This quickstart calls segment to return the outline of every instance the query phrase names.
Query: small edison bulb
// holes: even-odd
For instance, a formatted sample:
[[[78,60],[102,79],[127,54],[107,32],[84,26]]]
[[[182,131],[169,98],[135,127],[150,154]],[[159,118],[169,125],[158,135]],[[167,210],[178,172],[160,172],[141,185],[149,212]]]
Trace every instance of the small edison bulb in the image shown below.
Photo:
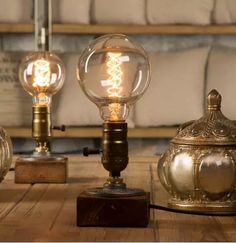
[[[149,85],[150,73],[150,68],[148,58],[146,53],[142,47],[124,35],[118,34],[112,35],[105,35],[95,40],[85,49],[80,58],[77,70],[77,77],[83,90],[90,100],[98,106],[100,110],[100,114],[103,120],[109,122],[124,122],[128,115],[130,106],[138,100],[143,94]]]
[[[50,105],[51,101],[51,96],[60,90],[64,82],[65,76],[65,68],[63,63],[58,56],[49,52],[35,52],[26,56],[22,61],[20,65],[19,72],[19,78],[21,83],[23,87],[29,94],[33,96],[33,102],[34,106],[46,106]]]

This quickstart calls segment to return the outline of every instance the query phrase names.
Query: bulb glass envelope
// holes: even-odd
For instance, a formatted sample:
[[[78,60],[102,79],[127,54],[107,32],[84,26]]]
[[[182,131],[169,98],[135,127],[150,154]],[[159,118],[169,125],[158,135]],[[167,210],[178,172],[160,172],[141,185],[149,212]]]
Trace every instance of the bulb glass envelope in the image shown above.
[[[77,76],[81,86],[88,98],[98,106],[102,119],[111,122],[124,122],[128,115],[130,106],[140,98],[148,87],[150,78],[149,69],[150,69],[147,55],[143,48],[124,35],[116,34],[114,35],[105,35],[95,40],[85,49],[80,58],[77,70]]]
[[[50,105],[51,101],[51,96],[59,91],[62,86],[64,82],[65,76],[65,70],[64,65],[58,56],[49,52],[35,52],[26,56],[22,61],[19,69],[19,73],[20,81],[23,87],[29,94],[33,96],[33,100],[34,106],[46,106]]]

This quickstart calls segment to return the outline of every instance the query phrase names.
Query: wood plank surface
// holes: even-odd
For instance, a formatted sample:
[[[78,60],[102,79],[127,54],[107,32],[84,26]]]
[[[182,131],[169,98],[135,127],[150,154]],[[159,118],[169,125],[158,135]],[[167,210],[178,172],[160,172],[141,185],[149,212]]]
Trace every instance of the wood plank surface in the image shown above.
[[[53,33],[61,33],[72,34],[76,33],[81,34],[101,34],[114,33],[135,34],[236,34],[236,25],[211,25],[207,26],[187,25],[99,25],[90,25],[68,24],[53,24]]]
[[[105,180],[108,174],[101,165],[99,156],[84,158],[81,156],[69,156],[69,180],[67,184],[39,184],[29,185],[13,184],[14,172],[10,171],[5,179],[0,185],[0,241],[236,241],[236,219],[233,217],[212,217],[187,215],[165,212],[157,210],[151,210],[151,219],[148,228],[132,228],[76,227],[76,198],[85,188],[101,186]],[[160,184],[156,171],[157,161],[157,157],[144,157],[142,158],[132,157],[126,170],[122,173],[125,181],[129,187],[139,187],[151,192],[151,203],[165,205],[168,199],[168,195]]]
[[[104,25],[97,25],[75,24],[53,24],[52,32],[56,34],[100,34],[113,33],[136,34],[212,34],[216,35],[221,34],[236,34],[236,25],[209,25],[205,26],[197,25],[116,25],[112,24]],[[0,23],[0,33],[33,33],[34,29],[33,24],[29,23]]]

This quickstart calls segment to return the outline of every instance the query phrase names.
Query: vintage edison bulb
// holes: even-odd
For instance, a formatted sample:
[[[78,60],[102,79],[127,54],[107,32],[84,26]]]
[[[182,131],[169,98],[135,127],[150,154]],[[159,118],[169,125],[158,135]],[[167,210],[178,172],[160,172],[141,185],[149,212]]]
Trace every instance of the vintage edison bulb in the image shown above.
[[[77,76],[80,84],[83,90],[90,100],[98,106],[102,119],[107,122],[124,122],[128,115],[130,106],[140,98],[147,88],[149,84],[150,74],[150,70],[148,58],[146,53],[142,47],[124,35],[118,34],[112,35],[105,35],[93,41],[85,50],[80,57],[77,70]]]
[[[19,70],[19,75],[20,81],[23,87],[29,94],[33,96],[33,106],[49,106],[51,102],[51,96],[59,91],[62,86],[64,82],[65,76],[65,68],[63,63],[58,56],[49,52],[35,52],[26,56],[22,61]]]

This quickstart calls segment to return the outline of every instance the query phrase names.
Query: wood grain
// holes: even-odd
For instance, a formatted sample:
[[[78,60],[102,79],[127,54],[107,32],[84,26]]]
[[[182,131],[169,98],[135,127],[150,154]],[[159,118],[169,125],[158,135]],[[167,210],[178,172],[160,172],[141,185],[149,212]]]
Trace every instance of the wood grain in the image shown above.
[[[209,25],[205,26],[191,25],[112,25],[114,24],[106,25],[97,25],[75,24],[53,24],[52,32],[56,34],[100,34],[113,33],[136,34],[197,34],[212,34],[216,35],[221,34],[236,34],[236,25]],[[34,29],[33,24],[29,23],[0,23],[0,33],[33,33]]]
[[[0,241],[236,241],[236,219],[233,217],[218,217],[196,216],[171,213],[151,210],[151,220],[148,228],[106,228],[102,227],[96,228],[84,228],[76,227],[76,197],[86,188],[93,187],[102,185],[107,176],[107,172],[103,168],[100,162],[100,158],[96,156],[86,160],[80,156],[71,156],[69,162],[69,180],[67,184],[36,184],[32,185],[22,184],[14,184],[14,172],[9,172],[6,178],[0,185]],[[135,158],[131,158],[131,161],[126,170],[122,173],[125,180],[129,187],[139,187],[152,192],[152,203],[165,205],[168,198],[168,196],[160,184],[156,171],[157,157],[146,157],[144,158],[138,158],[135,163]]]
[[[66,183],[67,179],[68,169],[68,160],[66,157],[58,159],[59,160],[51,159],[43,160],[39,159],[35,159],[32,161],[30,161],[24,157],[20,157],[16,159],[15,166],[15,183],[31,183],[29,184],[38,183]]]

